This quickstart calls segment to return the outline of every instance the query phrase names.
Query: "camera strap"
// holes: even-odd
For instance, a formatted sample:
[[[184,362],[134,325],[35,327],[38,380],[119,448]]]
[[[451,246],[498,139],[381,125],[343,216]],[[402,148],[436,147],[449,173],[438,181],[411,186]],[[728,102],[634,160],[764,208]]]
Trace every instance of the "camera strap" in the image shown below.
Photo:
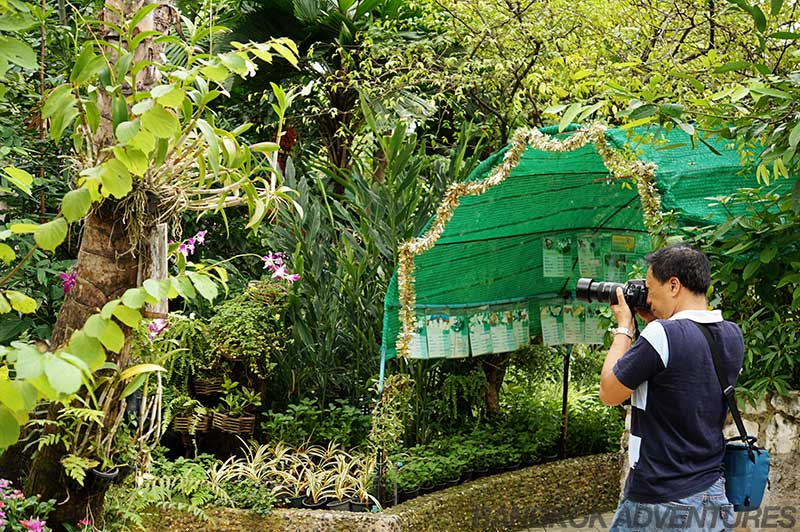
[[[704,324],[692,321],[702,333],[707,341],[710,349],[717,377],[726,400],[732,417],[740,436],[732,439],[740,439],[744,442],[748,449],[748,454],[751,461],[755,462],[753,451],[753,445],[755,438],[747,435],[735,398],[734,391],[734,386],[730,385],[721,362],[718,345],[714,340],[708,327]]]

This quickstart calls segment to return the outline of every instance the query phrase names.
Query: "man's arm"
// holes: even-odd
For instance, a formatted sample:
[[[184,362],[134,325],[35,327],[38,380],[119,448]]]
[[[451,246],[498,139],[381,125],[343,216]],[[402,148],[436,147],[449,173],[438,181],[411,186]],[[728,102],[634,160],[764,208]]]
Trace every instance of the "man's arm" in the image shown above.
[[[600,399],[602,403],[611,406],[620,404],[631,396],[633,390],[622,384],[613,372],[613,368],[617,361],[625,354],[632,344],[632,338],[624,334],[614,334],[612,344],[606,357],[601,371],[600,388]],[[617,305],[610,305],[619,327],[626,327],[631,333],[634,329],[634,318],[629,308],[625,302],[622,289],[617,287]]]
[[[613,340],[612,344],[605,359],[601,373],[599,398],[603,404],[611,406],[620,404],[631,396],[634,391],[621,383],[613,372],[613,368],[616,363],[625,353],[630,347],[633,340],[626,335],[622,334],[615,334]]]

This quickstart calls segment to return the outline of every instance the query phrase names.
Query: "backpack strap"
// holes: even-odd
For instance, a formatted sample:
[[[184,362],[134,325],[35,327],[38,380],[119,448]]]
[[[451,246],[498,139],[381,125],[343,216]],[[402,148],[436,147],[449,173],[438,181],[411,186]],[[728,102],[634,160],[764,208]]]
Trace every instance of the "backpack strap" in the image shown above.
[[[708,343],[712,356],[715,369],[723,394],[725,397],[733,419],[740,435],[729,440],[734,440],[741,439],[747,447],[749,459],[755,463],[755,458],[753,452],[753,448],[756,438],[752,436],[748,436],[741,417],[734,395],[734,386],[730,385],[721,362],[718,345],[714,340],[707,326],[704,324],[692,321],[703,334]]]

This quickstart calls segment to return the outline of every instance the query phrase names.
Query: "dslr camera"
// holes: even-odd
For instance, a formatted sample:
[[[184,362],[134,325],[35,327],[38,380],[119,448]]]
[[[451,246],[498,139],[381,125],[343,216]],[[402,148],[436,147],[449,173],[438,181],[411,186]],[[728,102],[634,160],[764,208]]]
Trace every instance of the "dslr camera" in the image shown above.
[[[576,292],[576,299],[582,301],[590,303],[596,301],[612,304],[617,304],[616,288],[622,287],[625,301],[631,309],[639,308],[645,310],[649,309],[647,302],[647,290],[644,279],[639,279],[631,280],[624,284],[605,281],[599,281],[589,278],[581,278],[577,281]]]

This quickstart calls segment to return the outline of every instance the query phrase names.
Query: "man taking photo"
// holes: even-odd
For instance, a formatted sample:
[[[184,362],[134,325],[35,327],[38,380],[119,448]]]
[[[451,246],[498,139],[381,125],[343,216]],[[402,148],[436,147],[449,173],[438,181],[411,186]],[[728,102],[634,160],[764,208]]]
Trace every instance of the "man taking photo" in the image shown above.
[[[707,293],[711,282],[709,262],[703,253],[685,245],[675,245],[660,249],[645,258],[648,264],[646,281],[648,310],[637,309],[637,313],[648,324],[634,342],[635,321],[621,288],[617,288],[617,304],[610,306],[618,324],[601,372],[600,399],[606,405],[618,405],[630,397],[632,406],[629,448],[630,468],[622,498],[610,528],[610,532],[672,530],[708,531],[733,530],[735,517],[733,507],[726,498],[722,464],[725,448],[722,431],[727,409],[706,338],[694,322],[706,324],[719,348],[722,362],[731,385],[735,383],[743,362],[744,348],[742,332],[736,324],[723,320],[720,310],[708,310]]]

